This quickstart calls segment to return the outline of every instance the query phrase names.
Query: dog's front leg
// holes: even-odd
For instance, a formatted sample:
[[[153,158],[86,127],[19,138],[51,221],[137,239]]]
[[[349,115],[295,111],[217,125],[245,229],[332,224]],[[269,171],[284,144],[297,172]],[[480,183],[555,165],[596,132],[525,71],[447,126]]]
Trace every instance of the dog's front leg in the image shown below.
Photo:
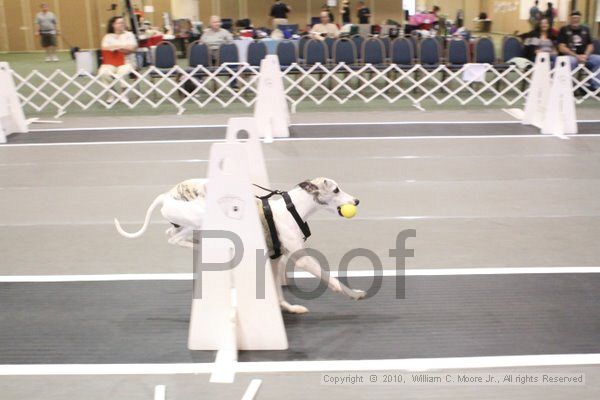
[[[337,293],[342,293],[355,300],[360,300],[366,296],[366,292],[361,290],[355,290],[348,287],[334,277],[331,276],[328,271],[322,269],[318,262],[312,257],[306,254],[301,250],[294,252],[293,259],[297,267],[315,276],[328,285],[328,288]]]
[[[271,267],[273,272],[273,276],[277,292],[279,303],[282,311],[295,314],[300,314],[307,313],[309,310],[305,307],[301,305],[292,305],[287,302],[284,297],[280,278],[280,274],[285,272],[285,270],[282,270],[280,266],[280,259],[275,260],[271,260]]]

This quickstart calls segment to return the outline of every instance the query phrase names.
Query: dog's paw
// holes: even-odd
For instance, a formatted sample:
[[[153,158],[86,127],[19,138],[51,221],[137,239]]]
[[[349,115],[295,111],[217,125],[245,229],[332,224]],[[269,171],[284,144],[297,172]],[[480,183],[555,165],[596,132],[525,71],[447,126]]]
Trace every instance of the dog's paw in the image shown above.
[[[360,300],[365,298],[367,293],[365,291],[357,289],[353,289],[352,292],[352,299],[356,300]]]
[[[301,305],[290,305],[289,303],[285,302],[280,304],[283,311],[288,313],[295,314],[302,314],[310,312],[307,308]]]

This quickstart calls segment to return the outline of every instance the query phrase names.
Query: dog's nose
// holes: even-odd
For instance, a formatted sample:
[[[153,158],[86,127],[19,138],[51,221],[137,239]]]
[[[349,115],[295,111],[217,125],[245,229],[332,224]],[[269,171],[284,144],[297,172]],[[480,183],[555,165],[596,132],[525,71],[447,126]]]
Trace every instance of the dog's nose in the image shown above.
[[[360,202],[359,199],[354,199],[354,205],[357,205],[355,206],[359,205]]]

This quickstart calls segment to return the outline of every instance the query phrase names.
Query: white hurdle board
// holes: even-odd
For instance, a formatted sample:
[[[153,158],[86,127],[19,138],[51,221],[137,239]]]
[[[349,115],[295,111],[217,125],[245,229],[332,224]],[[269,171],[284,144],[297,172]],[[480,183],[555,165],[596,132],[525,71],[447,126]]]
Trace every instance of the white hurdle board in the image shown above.
[[[530,89],[527,97],[522,119],[523,124],[536,126],[541,129],[547,113],[546,109],[550,92],[551,79],[550,74],[550,57],[548,53],[541,52],[537,54],[535,64],[533,68],[533,74]]]
[[[250,182],[259,185],[265,188],[272,189],[269,178],[266,166],[256,119],[251,117],[229,119],[226,134],[226,141],[230,143],[240,143],[244,145],[249,167]],[[278,275],[278,284],[285,286],[288,284],[287,277],[283,272]],[[261,196],[268,193],[253,185],[254,195]],[[248,136],[246,140],[238,136],[241,131],[246,131]],[[285,269],[285,264],[280,264],[280,268]],[[279,262],[283,263],[286,261],[282,258]]]
[[[257,263],[256,251],[267,252],[263,231],[249,178],[247,158],[242,143],[217,143],[211,146],[208,177],[209,186],[206,199],[206,215],[201,232],[213,230],[228,231],[237,234],[243,243],[244,249],[240,263],[233,269],[197,272],[195,263],[195,279],[190,324],[188,346],[189,350],[218,350],[216,365],[237,360],[237,350],[283,350],[289,347],[268,257],[262,258],[263,263]],[[226,239],[214,239],[206,238],[196,245],[203,262],[225,263],[233,259],[233,243]],[[264,296],[257,296],[257,280],[263,280]],[[214,381],[232,381],[233,377],[225,377]]]
[[[9,134],[16,133],[24,133],[28,132],[27,125],[18,97],[12,76],[9,64],[6,62],[0,62],[0,143],[6,143],[6,138]]]
[[[541,127],[543,134],[550,134],[560,136],[567,134],[577,134],[578,132],[575,104],[575,99],[573,93],[572,78],[571,73],[570,60],[568,56],[559,56],[556,60],[552,85],[547,98],[546,114]]]
[[[267,142],[271,142],[274,137],[289,137],[290,116],[283,82],[283,76],[277,55],[267,55],[261,62],[254,116],[256,119],[260,135],[265,138]]]
[[[267,171],[258,128],[256,119],[251,117],[243,118],[232,118],[228,120],[226,135],[226,141],[229,143],[240,143],[243,145],[249,166],[249,174],[250,182],[266,188],[270,188],[270,182]],[[261,195],[267,194],[262,190],[254,187],[254,194]],[[239,133],[244,131],[247,132],[248,138],[240,138]]]

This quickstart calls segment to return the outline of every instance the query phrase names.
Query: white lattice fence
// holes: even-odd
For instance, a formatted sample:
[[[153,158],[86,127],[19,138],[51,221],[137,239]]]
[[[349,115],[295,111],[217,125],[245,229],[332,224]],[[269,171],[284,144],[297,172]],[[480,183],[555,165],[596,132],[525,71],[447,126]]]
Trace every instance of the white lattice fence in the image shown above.
[[[71,75],[61,70],[45,75],[35,70],[25,75],[13,73],[20,100],[26,112],[55,112],[57,116],[73,110],[110,109],[123,106],[131,109],[172,107],[179,114],[191,108],[202,108],[214,104],[227,107],[235,103],[251,108],[255,100],[259,69],[243,64],[226,64],[214,69],[200,66],[192,69],[176,66],[169,70],[162,70],[152,67],[140,72],[136,71],[122,78],[113,75],[113,79],[106,83],[98,76],[83,72]],[[510,66],[506,69],[496,69],[491,66],[486,70],[484,82],[467,82],[463,80],[464,67],[460,69],[452,69],[446,66],[427,68],[421,65],[405,68],[395,65],[376,66],[372,65],[352,66],[342,63],[335,65],[316,64],[312,66],[292,65],[284,70],[284,80],[287,98],[293,110],[304,103],[322,104],[329,101],[343,104],[354,99],[367,103],[377,100],[393,103],[404,100],[416,105],[429,101],[438,104],[453,102],[464,106],[471,103],[513,105],[524,100],[529,86],[531,71],[521,71],[515,66]],[[577,94],[576,102],[600,101],[600,89],[593,90],[588,86],[593,77],[591,71],[580,65],[573,73],[573,84]]]

